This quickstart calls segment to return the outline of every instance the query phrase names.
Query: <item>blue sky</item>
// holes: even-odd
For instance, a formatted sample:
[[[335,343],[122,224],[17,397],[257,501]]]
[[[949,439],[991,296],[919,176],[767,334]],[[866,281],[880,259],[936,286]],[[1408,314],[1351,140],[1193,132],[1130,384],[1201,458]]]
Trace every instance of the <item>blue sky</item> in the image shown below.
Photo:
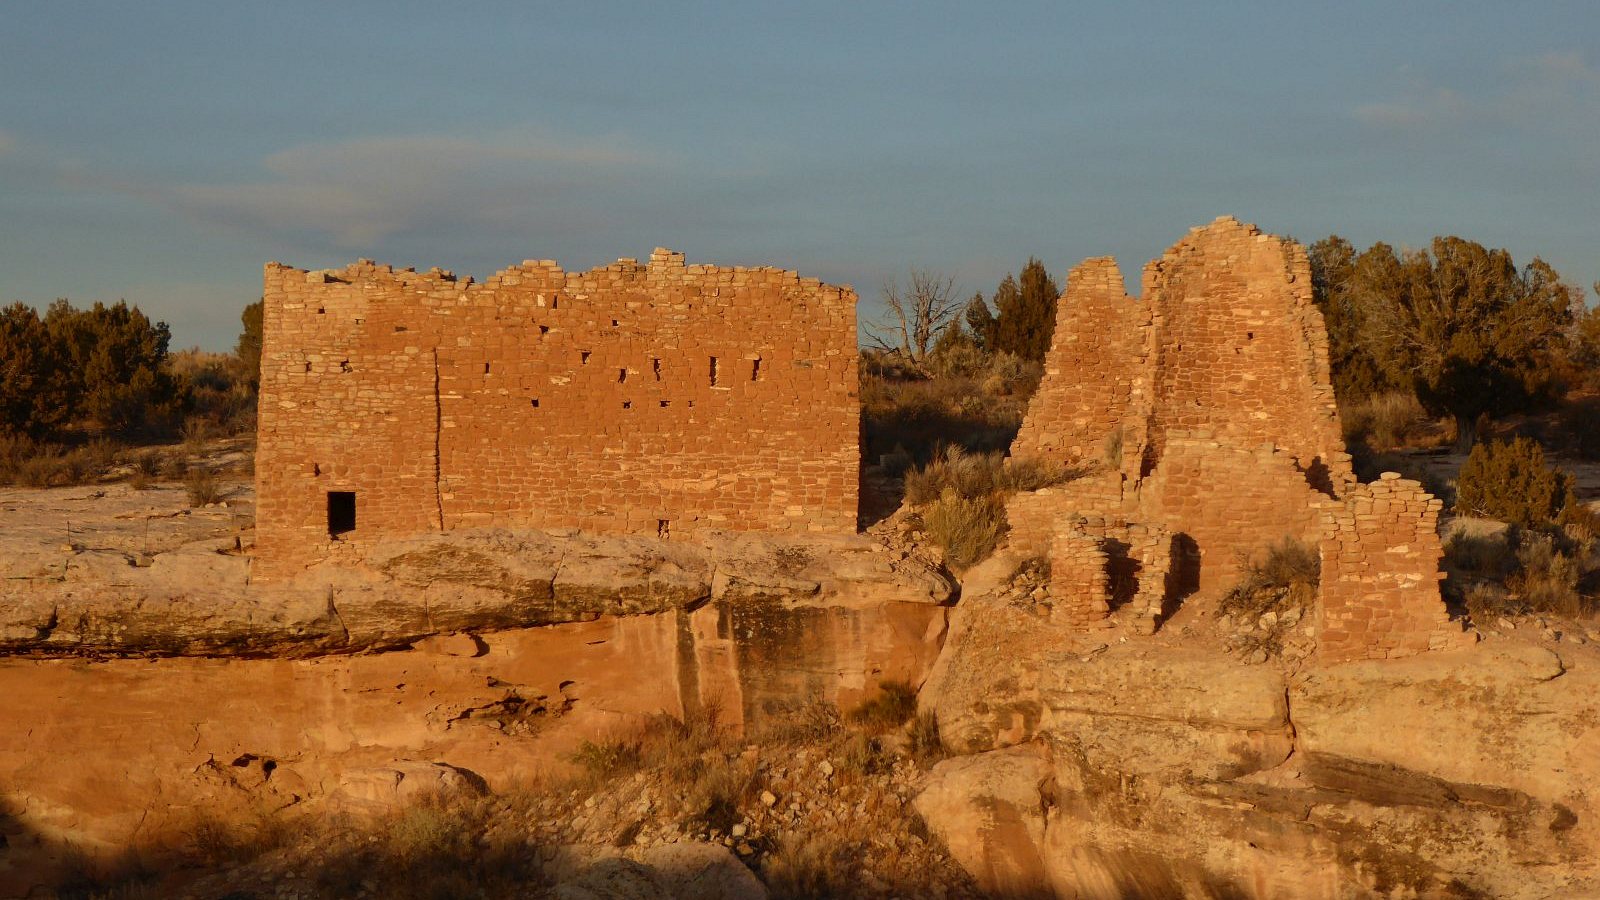
[[[1087,255],[1115,254],[1129,277],[1190,227],[1226,213],[1307,241],[1336,232],[1363,246],[1377,240],[1416,247],[1445,232],[1509,248],[1520,263],[1538,253],[1578,286],[1600,280],[1600,14],[1591,3],[890,3],[366,3],[78,2],[8,4],[0,33],[0,302],[127,298],[173,324],[175,346],[230,347],[267,259],[316,268],[368,257],[399,265],[442,266],[480,277],[525,258],[554,258],[573,270],[669,246],[700,262],[779,265],[857,287],[870,314],[884,279],[916,265],[953,275],[962,291],[986,290],[1034,254],[1059,276]]]

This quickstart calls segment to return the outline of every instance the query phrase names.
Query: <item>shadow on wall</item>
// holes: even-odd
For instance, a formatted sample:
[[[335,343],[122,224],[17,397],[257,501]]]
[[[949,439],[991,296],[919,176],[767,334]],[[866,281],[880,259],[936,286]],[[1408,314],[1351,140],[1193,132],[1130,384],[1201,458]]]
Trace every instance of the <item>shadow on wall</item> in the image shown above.
[[[1173,615],[1187,598],[1199,590],[1202,555],[1197,542],[1189,535],[1182,532],[1172,535],[1171,552],[1171,564],[1167,574],[1161,618],[1164,622]]]

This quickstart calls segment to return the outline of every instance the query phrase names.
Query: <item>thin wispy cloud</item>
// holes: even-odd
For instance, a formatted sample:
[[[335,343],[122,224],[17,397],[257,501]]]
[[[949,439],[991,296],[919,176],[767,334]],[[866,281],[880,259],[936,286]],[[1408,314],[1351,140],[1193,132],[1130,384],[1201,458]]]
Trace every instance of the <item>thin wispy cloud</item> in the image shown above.
[[[360,138],[290,147],[270,154],[260,163],[267,177],[243,182],[168,184],[118,182],[122,189],[165,204],[192,218],[260,234],[284,237],[316,232],[344,250],[366,248],[400,234],[442,222],[504,224],[508,201],[527,214],[537,214],[541,207],[559,204],[568,186],[650,168],[657,163],[620,140],[558,139],[531,133],[501,133],[477,137],[413,135]]]
[[[1452,87],[1414,79],[1394,96],[1356,105],[1350,113],[1358,122],[1371,127],[1398,130],[1445,130],[1475,124],[1559,126],[1565,124],[1552,118],[1556,113],[1569,120],[1574,109],[1600,113],[1600,69],[1588,63],[1581,53],[1564,51],[1513,59],[1504,64],[1500,76],[1489,80],[1483,88]]]

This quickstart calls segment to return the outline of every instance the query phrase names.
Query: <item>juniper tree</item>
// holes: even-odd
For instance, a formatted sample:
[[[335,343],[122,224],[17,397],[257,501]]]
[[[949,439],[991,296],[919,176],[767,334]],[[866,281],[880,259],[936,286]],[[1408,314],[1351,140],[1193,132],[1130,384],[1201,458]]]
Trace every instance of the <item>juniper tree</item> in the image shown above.
[[[1039,260],[1030,257],[1018,278],[1007,275],[994,294],[995,319],[993,351],[1008,352],[1030,360],[1042,360],[1049,347],[1054,327],[1059,290]]]
[[[1522,406],[1543,387],[1551,355],[1563,348],[1572,319],[1570,290],[1550,266],[1537,257],[1519,271],[1509,252],[1452,236],[1435,238],[1430,248],[1398,255],[1380,243],[1361,256],[1353,273],[1351,302],[1361,310],[1363,338],[1392,381],[1411,384],[1418,398],[1432,414],[1452,416],[1457,424],[1458,447],[1466,451],[1474,442],[1478,417],[1504,414]]]

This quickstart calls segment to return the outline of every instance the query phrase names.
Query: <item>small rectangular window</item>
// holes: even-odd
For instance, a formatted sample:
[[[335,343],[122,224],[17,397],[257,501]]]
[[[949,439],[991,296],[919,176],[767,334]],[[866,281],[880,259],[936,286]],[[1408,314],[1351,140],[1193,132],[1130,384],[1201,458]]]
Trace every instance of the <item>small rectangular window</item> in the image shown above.
[[[531,398],[531,407],[536,409],[540,407],[540,400],[537,398]]]
[[[623,368],[619,368],[619,373],[618,382],[622,383],[626,382],[627,378],[627,370],[624,366]]]
[[[709,371],[710,369],[710,384],[714,387],[718,386],[719,378],[719,359],[713,355],[710,359]]]
[[[486,375],[490,374],[491,368],[491,362],[484,362],[483,373]]]
[[[759,357],[752,360],[751,380],[755,381],[759,379],[761,361]]]
[[[580,364],[585,365],[586,366],[593,351],[584,350],[580,352]]]
[[[355,530],[357,521],[356,514],[356,493],[348,491],[329,491],[327,495],[327,518],[328,532],[330,536],[337,537]]]
[[[660,358],[652,357],[652,368],[655,381],[659,382],[662,380],[661,371],[661,362]]]

